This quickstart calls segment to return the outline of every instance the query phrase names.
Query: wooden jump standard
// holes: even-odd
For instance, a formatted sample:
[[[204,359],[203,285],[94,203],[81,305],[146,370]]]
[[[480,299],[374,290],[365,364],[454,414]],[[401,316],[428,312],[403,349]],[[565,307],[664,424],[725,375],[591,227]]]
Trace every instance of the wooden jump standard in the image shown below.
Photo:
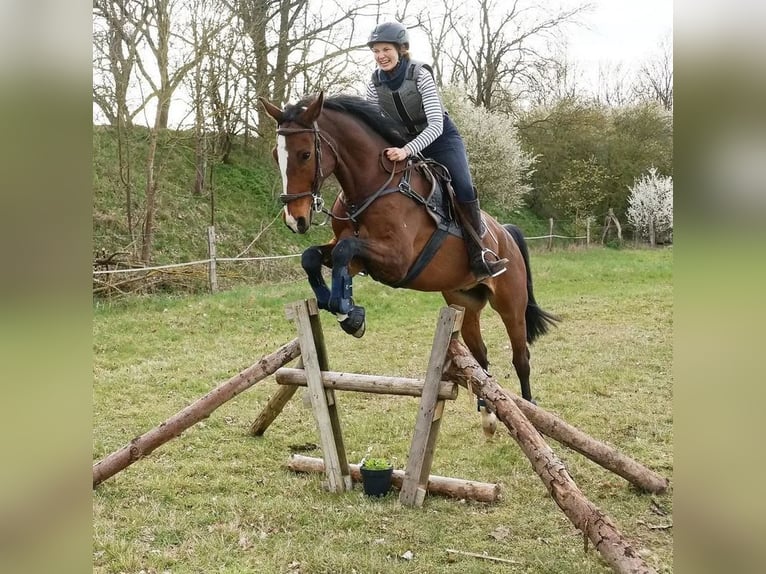
[[[442,316],[438,324],[428,368],[424,379],[355,374],[329,371],[327,365],[327,354],[315,299],[293,303],[287,306],[287,316],[297,324],[301,349],[301,368],[281,368],[276,371],[275,377],[280,386],[251,427],[252,435],[261,436],[294,394],[298,386],[308,387],[321,444],[324,460],[294,455],[287,467],[298,472],[324,472],[326,477],[325,488],[333,493],[350,490],[359,477],[358,466],[349,464],[346,458],[334,392],[338,390],[420,397],[420,407],[406,470],[394,472],[393,485],[400,488],[400,500],[403,504],[422,506],[426,492],[489,502],[497,501],[500,493],[500,485],[453,478],[430,475],[433,454],[446,400],[455,400],[459,391],[457,383],[441,380],[449,342],[459,332],[462,311],[453,311]]]

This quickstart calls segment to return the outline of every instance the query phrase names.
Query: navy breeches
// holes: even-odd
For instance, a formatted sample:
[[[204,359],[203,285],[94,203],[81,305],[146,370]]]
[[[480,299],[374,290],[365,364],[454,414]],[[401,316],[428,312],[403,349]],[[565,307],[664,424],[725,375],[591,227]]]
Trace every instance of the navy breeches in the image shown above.
[[[466,150],[463,140],[452,120],[445,113],[443,134],[421,152],[423,156],[431,158],[447,167],[452,177],[452,185],[459,202],[464,203],[476,199],[469,167]]]

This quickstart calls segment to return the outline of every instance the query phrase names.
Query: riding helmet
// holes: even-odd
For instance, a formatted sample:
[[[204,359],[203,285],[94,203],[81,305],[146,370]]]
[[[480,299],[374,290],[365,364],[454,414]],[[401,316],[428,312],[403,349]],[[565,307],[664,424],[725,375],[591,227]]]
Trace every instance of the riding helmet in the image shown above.
[[[370,47],[376,43],[383,42],[397,44],[409,49],[409,38],[407,30],[403,25],[397,22],[386,22],[376,26],[370,35],[367,45]]]

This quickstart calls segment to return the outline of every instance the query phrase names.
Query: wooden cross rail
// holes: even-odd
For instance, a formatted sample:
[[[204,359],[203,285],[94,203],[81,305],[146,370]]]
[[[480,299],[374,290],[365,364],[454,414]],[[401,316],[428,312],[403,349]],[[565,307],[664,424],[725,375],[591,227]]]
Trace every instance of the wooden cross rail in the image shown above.
[[[443,307],[438,320],[427,371],[423,379],[330,372],[316,300],[310,299],[290,304],[286,307],[287,317],[296,323],[301,351],[300,368],[280,368],[275,375],[280,387],[250,428],[253,435],[262,435],[293,395],[299,385],[308,387],[324,459],[322,467],[327,479],[325,486],[332,493],[351,489],[353,468],[348,464],[341,431],[334,391],[338,390],[421,397],[406,469],[401,477],[400,503],[411,506],[422,506],[428,487],[434,452],[446,400],[457,399],[458,384],[443,380],[449,342],[456,337],[462,323],[463,311],[460,307]]]

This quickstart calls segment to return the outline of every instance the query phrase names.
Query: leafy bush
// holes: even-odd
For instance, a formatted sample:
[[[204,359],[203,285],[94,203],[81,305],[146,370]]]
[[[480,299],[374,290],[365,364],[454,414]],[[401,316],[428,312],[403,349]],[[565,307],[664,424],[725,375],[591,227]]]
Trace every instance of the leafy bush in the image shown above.
[[[524,195],[528,193],[531,187],[525,182],[533,168],[535,161],[532,155],[523,151],[519,142],[515,125],[510,117],[473,106],[465,94],[456,88],[446,88],[442,94],[445,105],[463,137],[468,153],[472,176],[479,193],[480,198],[506,210],[511,210],[521,206]]]

